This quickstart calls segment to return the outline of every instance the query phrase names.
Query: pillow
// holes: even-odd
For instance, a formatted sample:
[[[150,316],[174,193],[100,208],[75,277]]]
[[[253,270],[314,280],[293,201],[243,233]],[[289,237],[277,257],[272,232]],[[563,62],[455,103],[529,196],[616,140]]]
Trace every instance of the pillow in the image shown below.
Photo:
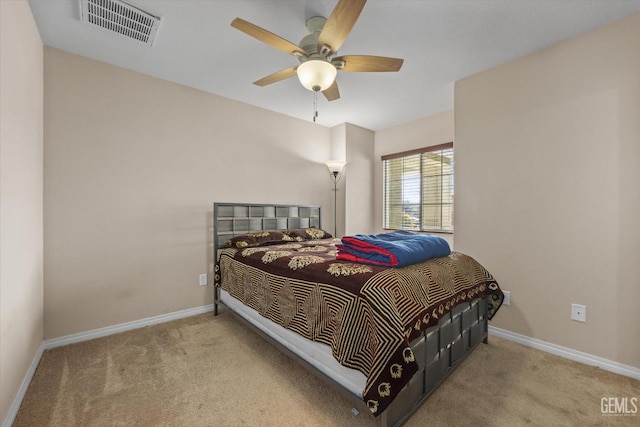
[[[225,242],[225,245],[236,248],[244,248],[261,246],[275,244],[280,244],[294,241],[294,238],[282,232],[276,231],[258,231],[237,236]]]
[[[293,240],[298,241],[308,240],[325,239],[334,237],[329,233],[324,230],[314,227],[310,227],[312,228],[292,229],[283,231],[286,235],[290,236]]]

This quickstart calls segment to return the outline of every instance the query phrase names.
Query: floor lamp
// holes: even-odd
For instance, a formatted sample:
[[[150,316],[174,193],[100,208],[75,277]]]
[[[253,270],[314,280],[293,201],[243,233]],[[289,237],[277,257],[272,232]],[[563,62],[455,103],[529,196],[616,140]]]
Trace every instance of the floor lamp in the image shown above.
[[[338,237],[337,234],[337,195],[338,189],[337,185],[341,177],[341,173],[346,163],[342,161],[333,160],[325,162],[328,168],[333,182],[333,186],[332,190],[334,193],[334,237]]]

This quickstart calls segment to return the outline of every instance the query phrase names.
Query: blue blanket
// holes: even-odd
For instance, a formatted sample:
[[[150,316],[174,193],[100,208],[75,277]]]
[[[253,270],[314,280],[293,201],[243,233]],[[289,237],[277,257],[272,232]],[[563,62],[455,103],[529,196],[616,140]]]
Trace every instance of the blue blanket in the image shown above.
[[[438,257],[447,256],[451,253],[448,243],[441,237],[416,233],[402,230],[392,231],[392,232],[375,235],[362,235],[346,236],[341,239],[342,243],[337,245],[338,250],[337,259],[389,267],[401,267]]]

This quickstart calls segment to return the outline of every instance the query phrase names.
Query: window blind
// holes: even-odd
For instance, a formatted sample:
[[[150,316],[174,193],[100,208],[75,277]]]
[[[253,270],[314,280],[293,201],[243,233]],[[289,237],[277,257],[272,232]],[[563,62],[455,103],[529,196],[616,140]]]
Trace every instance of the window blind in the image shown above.
[[[453,143],[448,143],[442,145],[406,152],[382,156],[384,185],[383,190],[383,227],[389,229],[400,229],[422,231],[436,231],[453,232],[454,184],[454,166]]]

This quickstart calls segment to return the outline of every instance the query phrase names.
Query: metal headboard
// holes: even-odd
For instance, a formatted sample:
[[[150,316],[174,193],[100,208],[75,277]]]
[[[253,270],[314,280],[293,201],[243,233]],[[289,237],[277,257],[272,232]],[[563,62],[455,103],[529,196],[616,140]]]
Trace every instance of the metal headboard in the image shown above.
[[[314,227],[321,228],[320,207],[312,205],[292,205],[270,204],[238,203],[216,203],[213,206],[213,265],[216,265],[219,249],[226,247],[225,242],[233,237],[255,231],[273,231],[289,229]],[[218,314],[219,295],[218,288],[214,287],[214,315]]]
[[[218,249],[225,247],[224,242],[236,236],[250,232],[259,231],[272,231],[288,229],[315,227],[321,228],[320,207],[312,205],[257,204],[251,203],[217,203],[213,204],[213,229],[214,257],[216,257]]]

